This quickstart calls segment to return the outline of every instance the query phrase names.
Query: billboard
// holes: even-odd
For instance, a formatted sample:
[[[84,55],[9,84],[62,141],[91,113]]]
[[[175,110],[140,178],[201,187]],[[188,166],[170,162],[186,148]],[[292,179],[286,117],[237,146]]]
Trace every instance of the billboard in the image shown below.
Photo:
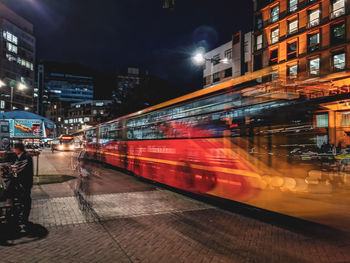
[[[46,136],[44,137],[49,138],[54,138],[55,130],[55,124],[54,122],[46,121],[45,119],[44,124],[44,128],[45,134]]]
[[[27,139],[25,138],[34,139],[42,138],[45,136],[44,129],[44,125],[42,120],[37,120],[33,119],[21,120],[18,119],[14,120],[10,120],[10,132],[11,138],[18,138]]]
[[[0,150],[7,150],[10,146],[10,129],[9,122],[4,120],[0,120]]]

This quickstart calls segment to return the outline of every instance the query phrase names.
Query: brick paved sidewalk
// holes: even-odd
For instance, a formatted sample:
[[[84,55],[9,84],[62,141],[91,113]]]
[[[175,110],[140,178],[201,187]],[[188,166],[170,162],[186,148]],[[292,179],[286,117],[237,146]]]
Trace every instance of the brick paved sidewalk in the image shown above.
[[[350,240],[340,237],[327,237],[320,227],[320,234],[316,236],[307,232],[292,231],[251,218],[228,212],[168,191],[155,188],[126,175],[113,171],[103,170],[108,181],[115,177],[119,185],[124,179],[130,186],[130,192],[126,192],[126,185],[122,186],[123,191],[108,194],[98,193],[91,197],[94,211],[98,214],[98,218],[87,217],[80,211],[72,190],[74,182],[68,182],[60,184],[36,186],[33,191],[33,205],[32,220],[47,228],[49,233],[46,238],[35,241],[29,238],[15,239],[13,247],[0,247],[0,262],[150,262],[277,262],[319,262],[350,262]],[[114,177],[107,178],[108,174]]]

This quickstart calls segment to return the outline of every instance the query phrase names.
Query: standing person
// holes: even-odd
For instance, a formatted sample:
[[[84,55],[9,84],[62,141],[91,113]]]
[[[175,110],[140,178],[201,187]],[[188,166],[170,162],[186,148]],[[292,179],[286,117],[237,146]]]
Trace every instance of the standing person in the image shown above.
[[[33,178],[34,174],[33,167],[33,161],[31,155],[26,152],[23,144],[22,143],[18,143],[14,145],[14,152],[15,152],[17,156],[17,160],[15,164],[21,162],[21,167],[23,168],[19,170],[17,174],[19,181],[22,185],[24,189],[23,200],[24,209],[23,218],[24,223],[26,227],[28,227],[30,223],[28,219],[30,214],[32,201],[31,196],[31,191],[33,184]]]

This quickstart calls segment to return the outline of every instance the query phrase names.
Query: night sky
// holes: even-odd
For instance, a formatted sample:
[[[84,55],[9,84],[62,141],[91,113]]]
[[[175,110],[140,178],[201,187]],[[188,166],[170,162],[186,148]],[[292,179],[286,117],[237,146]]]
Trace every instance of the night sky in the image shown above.
[[[232,33],[240,30],[247,32],[252,28],[252,0],[176,0],[176,8],[172,11],[162,9],[162,0],[16,0],[0,0],[13,10],[34,24],[37,41],[37,55],[38,59],[66,62],[78,62],[105,72],[113,73],[124,67],[132,66],[140,68],[165,79],[178,86],[193,88],[199,88],[202,82],[202,70],[192,64],[190,58],[193,53],[198,47],[203,46],[208,50],[231,40]]]

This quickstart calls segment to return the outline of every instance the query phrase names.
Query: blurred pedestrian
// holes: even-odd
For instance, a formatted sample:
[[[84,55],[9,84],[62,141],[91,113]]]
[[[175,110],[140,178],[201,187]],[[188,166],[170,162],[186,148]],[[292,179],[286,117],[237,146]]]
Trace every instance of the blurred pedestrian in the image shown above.
[[[33,167],[33,161],[31,155],[25,151],[25,146],[21,143],[16,143],[14,146],[14,151],[17,156],[17,160],[15,164],[20,162],[21,169],[18,170],[17,174],[19,182],[23,187],[24,189],[22,200],[24,207],[23,222],[27,228],[30,224],[29,219],[31,208],[32,201],[31,196],[31,190],[33,186],[33,178],[34,174]]]

